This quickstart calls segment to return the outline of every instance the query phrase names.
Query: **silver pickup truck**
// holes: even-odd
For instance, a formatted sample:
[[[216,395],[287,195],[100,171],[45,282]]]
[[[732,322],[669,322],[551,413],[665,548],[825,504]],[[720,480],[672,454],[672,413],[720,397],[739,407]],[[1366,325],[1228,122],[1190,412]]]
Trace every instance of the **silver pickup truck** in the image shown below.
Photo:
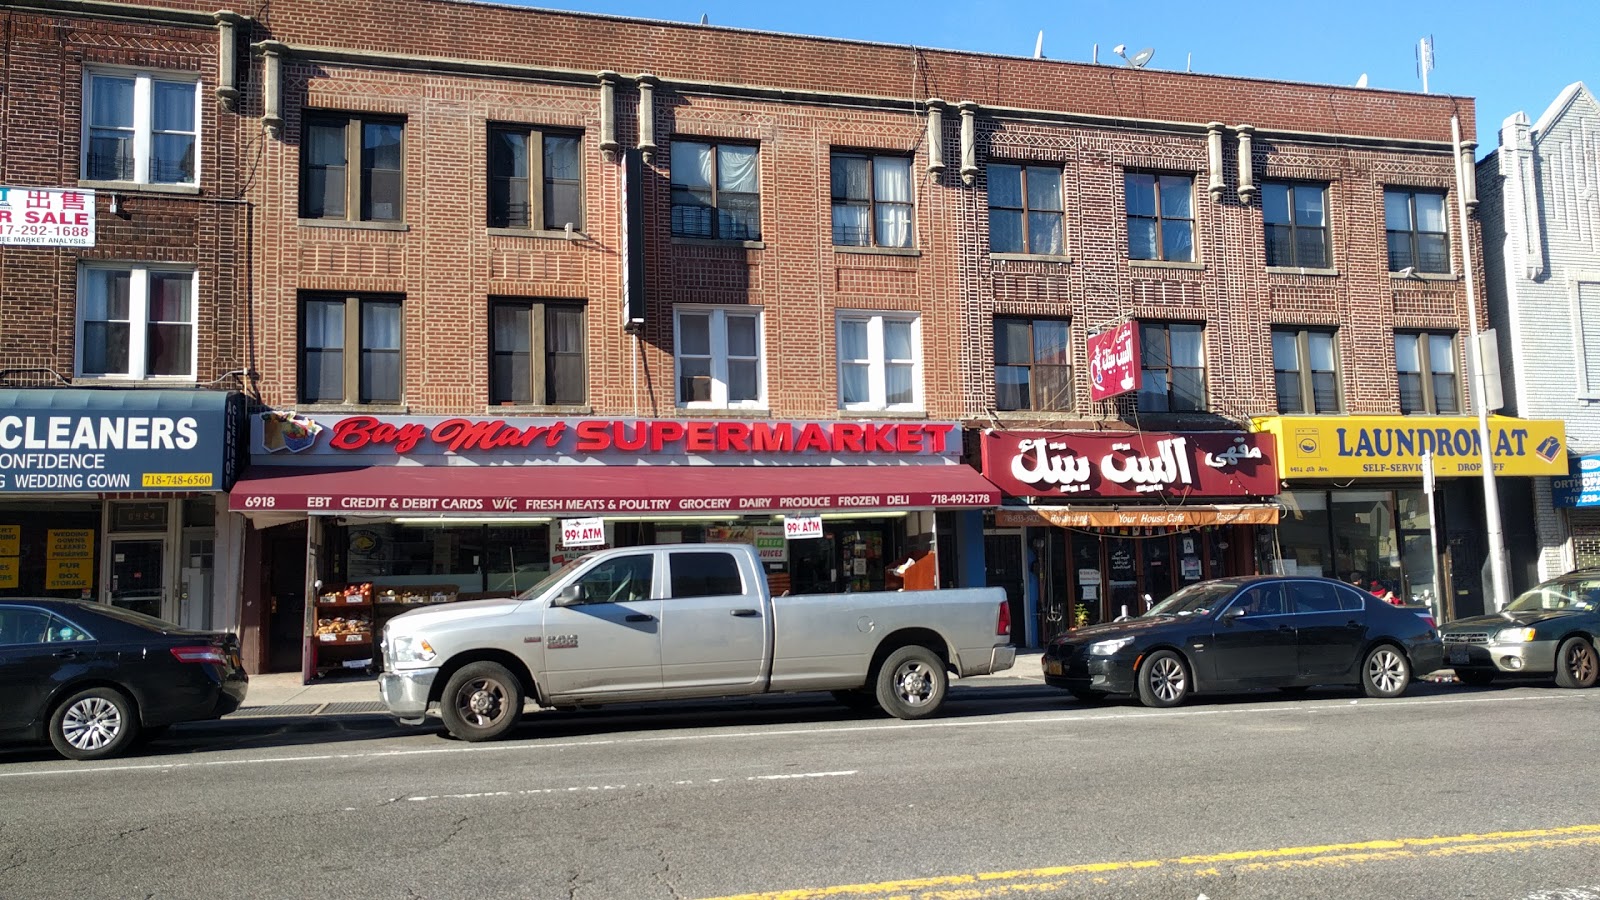
[[[434,705],[448,730],[465,741],[499,738],[518,722],[527,699],[548,707],[824,690],[852,709],[878,707],[901,719],[933,715],[945,699],[949,674],[968,676],[1006,670],[1014,661],[1006,594],[999,588],[772,596],[754,547],[742,544],[676,544],[597,551],[574,560],[515,598],[462,602],[404,613],[387,622],[382,637],[381,697],[391,713],[407,724],[420,724]]]

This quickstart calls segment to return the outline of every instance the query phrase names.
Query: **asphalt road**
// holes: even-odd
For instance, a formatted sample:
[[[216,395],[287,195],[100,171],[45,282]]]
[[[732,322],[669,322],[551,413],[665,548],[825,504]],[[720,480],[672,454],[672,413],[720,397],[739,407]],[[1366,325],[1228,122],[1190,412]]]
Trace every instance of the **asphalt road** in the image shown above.
[[[1563,691],[1534,684],[1483,689],[1421,684],[1401,700],[1375,701],[1328,689],[1290,698],[1277,692],[1204,700],[1162,713],[1119,702],[1088,708],[1037,682],[992,680],[980,687],[956,685],[943,718],[916,723],[851,715],[821,695],[530,715],[510,741],[474,746],[374,716],[300,721],[242,720],[180,727],[140,756],[102,763],[70,763],[33,750],[0,752],[0,898],[291,897],[344,898],[784,898],[963,900],[1054,897],[1223,898],[1357,897],[1600,900],[1600,767],[1595,764],[1600,691]]]

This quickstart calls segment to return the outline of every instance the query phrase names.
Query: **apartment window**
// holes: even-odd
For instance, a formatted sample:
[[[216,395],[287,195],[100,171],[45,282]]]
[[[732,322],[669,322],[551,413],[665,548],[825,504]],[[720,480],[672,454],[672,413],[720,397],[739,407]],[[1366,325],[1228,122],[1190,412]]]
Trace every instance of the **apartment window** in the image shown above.
[[[1340,409],[1339,377],[1334,333],[1330,331],[1283,329],[1274,329],[1272,339],[1278,410],[1281,414],[1338,413]]]
[[[911,160],[904,157],[841,153],[834,153],[831,162],[832,219],[833,243],[839,246],[871,246],[891,248],[910,248],[913,240]]]
[[[1188,175],[1162,175],[1130,172],[1125,175],[1125,185],[1129,255],[1132,260],[1193,261],[1193,178]]]
[[[360,115],[308,114],[304,126],[301,214],[302,218],[356,221],[397,222],[403,219],[403,124],[400,120]]]
[[[1069,323],[1065,320],[1012,318],[995,318],[996,408],[1002,410],[1066,411],[1072,408],[1072,374],[1069,349]]]
[[[580,178],[581,137],[574,134],[543,131],[522,126],[495,126],[490,128],[488,142],[489,180],[489,227],[544,230],[562,230],[569,222],[576,230],[583,227]]]
[[[877,410],[916,410],[922,407],[920,387],[921,376],[918,316],[911,315],[864,313],[841,314],[838,320],[838,351],[840,406],[846,409]]]
[[[1391,189],[1384,192],[1389,264],[1390,271],[1401,271],[1408,268],[1427,273],[1449,273],[1450,264],[1446,228],[1445,194],[1437,192]]]
[[[399,404],[402,381],[402,300],[389,296],[340,296],[312,295],[302,301],[300,340],[300,403],[367,404]]]
[[[759,407],[765,405],[761,312],[747,307],[725,309],[705,307],[679,307],[676,311],[676,357],[679,405],[690,407]]]
[[[1206,407],[1203,330],[1201,325],[1172,323],[1140,323],[1142,383],[1137,397],[1138,409],[1143,412],[1180,412],[1203,411]]]
[[[671,226],[673,235],[728,240],[760,240],[760,206],[757,147],[674,141],[671,152]]]
[[[991,164],[987,172],[991,253],[1064,254],[1062,174],[1059,168],[995,164]]]
[[[1328,232],[1326,214],[1326,186],[1321,184],[1267,182],[1262,187],[1267,265],[1277,267],[1323,268],[1329,267]]]
[[[197,80],[174,74],[124,73],[93,73],[88,76],[82,177],[87,180],[131,182],[145,184],[197,184],[199,148],[199,93]]]
[[[503,298],[490,301],[491,334],[490,404],[579,405],[586,400],[584,308],[581,304]]]
[[[1401,413],[1457,414],[1461,412],[1459,384],[1456,371],[1455,335],[1447,333],[1398,333],[1395,338]]]
[[[89,377],[119,377],[138,380],[160,378],[195,379],[197,278],[195,270],[174,270],[143,266],[93,266],[80,269],[78,309],[78,375]]]

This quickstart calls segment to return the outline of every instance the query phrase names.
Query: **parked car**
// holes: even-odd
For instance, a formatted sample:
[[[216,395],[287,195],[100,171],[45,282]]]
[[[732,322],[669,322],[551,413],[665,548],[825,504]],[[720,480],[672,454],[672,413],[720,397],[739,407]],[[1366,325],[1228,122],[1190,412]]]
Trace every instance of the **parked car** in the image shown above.
[[[946,696],[948,673],[966,676],[1002,671],[1014,663],[1006,592],[999,588],[772,596],[756,548],[745,543],[660,545],[602,550],[582,556],[515,598],[463,602],[403,613],[386,623],[381,644],[385,669],[378,686],[387,708],[404,723],[419,724],[434,704],[448,731],[462,740],[481,741],[501,736],[519,721],[526,698],[550,707],[803,691],[829,691],[848,708],[880,708],[906,720],[936,714]]]
[[[1452,621],[1442,629],[1447,665],[1452,667],[1463,684],[1488,685],[1500,673],[1552,675],[1558,687],[1585,688],[1595,685],[1600,666],[1596,643],[1600,633],[1600,569],[1575,572],[1539,584],[1514,600],[1502,612]]]
[[[61,755],[80,760],[104,759],[123,753],[140,737],[151,738],[174,723],[218,718],[237,709],[246,695],[247,677],[240,665],[237,641],[232,634],[188,630],[159,619],[105,604],[61,599],[0,599],[0,738],[50,742]]]
[[[1316,685],[1358,684],[1368,696],[1383,698],[1402,695],[1416,674],[1426,674],[1441,666],[1442,650],[1437,631],[1417,615],[1336,580],[1310,577],[1257,576],[1218,579],[1187,586],[1136,618],[1073,630],[1055,638],[1044,650],[1042,661],[1046,683],[1068,690],[1081,700],[1095,701],[1109,694],[1134,694],[1148,707],[1175,707],[1193,693],[1269,687],[1296,690]]]

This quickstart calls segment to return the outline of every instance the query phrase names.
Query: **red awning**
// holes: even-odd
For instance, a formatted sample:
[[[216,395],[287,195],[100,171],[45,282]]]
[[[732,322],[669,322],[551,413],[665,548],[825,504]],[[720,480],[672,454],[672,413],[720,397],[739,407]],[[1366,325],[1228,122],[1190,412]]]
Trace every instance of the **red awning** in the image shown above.
[[[977,471],[965,465],[910,465],[902,466],[380,466],[339,470],[280,467],[252,467],[229,494],[229,508],[239,512],[279,512],[417,514],[602,515],[811,512],[993,507],[1000,505],[1001,492]]]

